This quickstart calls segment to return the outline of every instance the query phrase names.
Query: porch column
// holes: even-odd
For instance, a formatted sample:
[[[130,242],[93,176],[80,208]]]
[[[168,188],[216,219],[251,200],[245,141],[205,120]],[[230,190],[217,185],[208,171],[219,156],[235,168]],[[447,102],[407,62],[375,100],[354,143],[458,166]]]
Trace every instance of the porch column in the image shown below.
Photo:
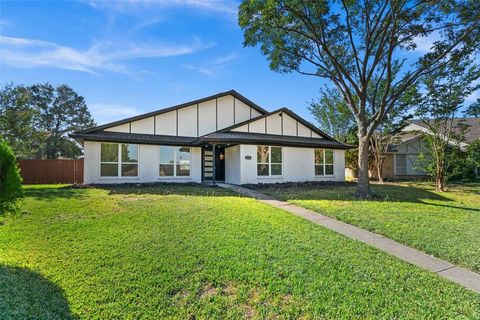
[[[213,172],[212,173],[212,182],[214,186],[216,182],[216,144],[212,144],[212,158],[213,156],[212,168]]]

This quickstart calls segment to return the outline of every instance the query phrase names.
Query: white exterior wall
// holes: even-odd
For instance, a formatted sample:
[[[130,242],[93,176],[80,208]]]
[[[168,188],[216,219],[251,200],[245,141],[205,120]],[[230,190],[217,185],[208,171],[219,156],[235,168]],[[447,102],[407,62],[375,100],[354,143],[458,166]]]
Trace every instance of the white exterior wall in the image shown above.
[[[120,125],[105,129],[105,131],[115,132],[128,133],[130,132],[130,123],[127,123]]]
[[[137,121],[131,122],[131,132],[143,134],[152,134],[153,131],[154,133],[154,117],[148,117],[150,118],[142,119]]]
[[[155,134],[162,135],[167,135],[174,136],[176,135],[176,131],[177,111],[172,111],[166,113],[155,116]]]
[[[279,112],[251,122],[245,125],[232,129],[233,132],[243,132],[267,134],[291,136],[322,138],[321,136],[309,128],[287,114],[285,112]],[[282,113],[282,116],[279,114]]]
[[[146,145],[142,144],[138,146],[138,177],[100,177],[100,148],[101,142],[89,141],[84,141],[84,184],[101,184],[124,183],[140,183],[163,182],[192,182],[201,183],[201,148],[195,147],[191,147],[190,177],[159,177],[159,166],[160,154],[158,145]]]
[[[197,136],[197,105],[187,107],[183,108],[177,110],[177,117],[178,117],[177,121],[178,129],[177,127],[178,136],[186,136],[193,137]]]
[[[258,117],[260,113],[246,104],[230,95],[213,99],[197,104],[193,104],[179,109],[112,127],[104,129],[106,131],[127,133],[150,134],[196,137],[208,134],[247,120],[253,118]]]
[[[217,99],[217,120],[216,118],[218,128],[225,128],[234,124],[234,112],[235,104],[234,100],[237,100],[232,96],[226,96]],[[209,115],[215,122],[215,113]],[[210,132],[216,131],[214,127]]]
[[[240,166],[241,162],[240,155],[240,144],[235,146],[229,147],[225,149],[225,182],[231,184],[241,184],[241,179]]]
[[[345,181],[345,150],[334,150],[334,175],[328,176],[315,176],[314,157],[314,148],[306,148],[282,147],[282,176],[261,177],[257,176],[257,160],[256,145],[240,145],[238,151],[232,148],[231,154],[239,153],[240,166],[238,175],[233,172],[234,168],[229,168],[229,174],[226,173],[226,182],[236,184],[278,183],[287,182],[318,181]],[[226,155],[226,167],[228,164],[228,158]],[[250,160],[245,159],[250,156]],[[236,175],[240,176],[239,180]]]

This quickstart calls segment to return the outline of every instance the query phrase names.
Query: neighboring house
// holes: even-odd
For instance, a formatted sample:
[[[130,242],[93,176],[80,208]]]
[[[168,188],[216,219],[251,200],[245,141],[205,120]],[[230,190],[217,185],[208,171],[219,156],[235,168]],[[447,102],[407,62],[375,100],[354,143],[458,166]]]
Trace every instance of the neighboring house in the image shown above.
[[[200,182],[219,181],[234,184],[266,183],[308,181],[343,181],[345,169],[345,149],[351,147],[332,138],[288,109],[284,108],[268,112],[233,90],[190,102],[77,132],[70,135],[84,144],[84,184],[97,183]]]
[[[429,130],[423,120],[408,120],[408,124],[402,131],[398,138],[398,143],[389,147],[389,150],[383,166],[384,178],[406,178],[426,176],[426,173],[420,168],[420,164],[417,161],[419,154],[426,151],[424,135],[429,134]],[[465,140],[460,143],[452,141],[452,144],[459,145],[463,148],[471,142],[480,138],[480,119],[474,118],[461,119],[454,119],[454,127],[458,127],[459,121],[468,126],[468,128],[464,135]]]

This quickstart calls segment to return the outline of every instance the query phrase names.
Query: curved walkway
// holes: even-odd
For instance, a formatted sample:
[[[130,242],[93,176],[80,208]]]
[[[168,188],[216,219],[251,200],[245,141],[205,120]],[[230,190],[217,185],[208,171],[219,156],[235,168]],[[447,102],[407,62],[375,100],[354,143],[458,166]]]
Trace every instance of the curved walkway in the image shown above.
[[[461,285],[480,294],[480,274],[478,274],[440,259],[434,257],[385,237],[340,221],[313,211],[300,207],[284,201],[280,201],[254,190],[239,186],[219,183],[218,186],[232,190],[244,196],[257,199],[262,202],[289,212],[355,240],[363,242],[421,268],[430,271]]]

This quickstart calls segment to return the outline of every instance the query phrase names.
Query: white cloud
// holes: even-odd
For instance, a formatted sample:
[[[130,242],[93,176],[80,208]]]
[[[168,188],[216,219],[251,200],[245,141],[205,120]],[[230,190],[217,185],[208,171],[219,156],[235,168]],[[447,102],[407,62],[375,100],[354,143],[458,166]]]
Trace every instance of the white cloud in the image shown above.
[[[435,42],[441,40],[441,36],[438,32],[434,32],[424,37],[418,37],[414,38],[414,42],[416,45],[415,51],[419,52],[420,53],[426,53],[431,51],[433,46],[434,46]]]
[[[465,103],[467,105],[469,105],[476,102],[480,97],[480,90],[477,90],[472,93],[472,94],[467,97],[466,96]]]
[[[85,50],[80,50],[50,42],[34,39],[20,38],[0,36],[0,63],[14,67],[22,68],[49,67],[87,72],[92,74],[96,74],[100,71],[104,70],[121,73],[131,74],[124,62],[141,58],[160,58],[191,54],[198,51],[206,49],[214,45],[211,43],[205,43],[198,39],[194,39],[191,43],[178,44],[168,43],[147,43],[137,44],[129,42],[127,43],[116,43],[110,42],[98,43]]]
[[[202,64],[198,64],[194,65],[188,64],[182,65],[183,68],[187,70],[192,70],[211,78],[215,78],[219,76],[223,72],[227,69],[229,64],[239,58],[238,54],[232,53],[227,55],[219,57],[210,62]]]
[[[88,105],[89,109],[96,123],[100,125],[122,119],[134,116],[139,114],[138,110],[133,107],[129,106],[113,104],[105,103],[93,103]]]
[[[93,7],[101,9],[108,9],[123,12],[128,12],[136,9],[138,10],[149,9],[153,7],[172,8],[178,7],[198,9],[216,13],[224,13],[236,15],[238,4],[236,1],[228,0],[120,0],[114,1],[94,0],[90,0],[89,3]]]

